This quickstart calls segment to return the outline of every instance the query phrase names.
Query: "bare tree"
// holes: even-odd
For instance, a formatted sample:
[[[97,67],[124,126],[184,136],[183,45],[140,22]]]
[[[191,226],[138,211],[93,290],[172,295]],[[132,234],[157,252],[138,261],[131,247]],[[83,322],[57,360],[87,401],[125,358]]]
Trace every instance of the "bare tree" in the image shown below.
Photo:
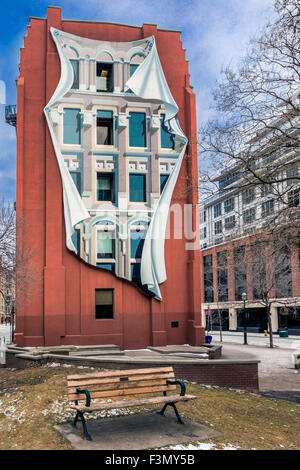
[[[258,186],[271,188],[278,209],[268,221],[269,225],[275,222],[285,222],[300,216],[299,189],[295,191],[292,185],[300,183],[300,173],[298,166],[300,159],[300,6],[298,0],[277,0],[274,5],[277,15],[276,21],[266,26],[260,35],[251,40],[247,53],[237,68],[226,67],[222,72],[222,77],[214,93],[214,105],[217,117],[203,125],[199,133],[200,173],[200,190],[202,197],[220,192],[220,180],[223,188],[235,190]]]
[[[227,255],[226,251],[222,252],[219,252],[217,258],[217,274],[218,278],[216,283],[213,282],[213,277],[206,279],[206,284],[205,293],[207,297],[211,299],[213,303],[215,308],[209,310],[209,314],[206,318],[208,327],[212,328],[213,324],[218,324],[220,338],[220,342],[222,342],[223,325],[224,326],[226,322],[223,316],[223,312],[224,308],[223,305],[228,299],[227,269]]]
[[[14,209],[14,205],[10,202],[3,200],[0,203],[0,294],[3,298],[5,305],[6,312],[11,315],[11,321],[14,321],[14,310],[18,305],[18,299],[23,299],[24,295],[37,290],[37,283],[40,279],[40,275],[37,268],[36,269],[34,254],[31,247],[24,249],[22,242],[25,225],[25,222],[20,217],[16,218],[16,213]]]
[[[298,239],[299,227],[294,229],[290,227],[279,227],[279,228],[250,237],[247,244],[237,247],[235,251],[234,261],[235,286],[236,296],[241,298],[241,292],[252,293],[253,301],[261,305],[264,309],[268,327],[271,348],[274,347],[271,308],[274,302],[284,305],[288,302],[284,299],[290,298],[289,303],[298,301],[292,297],[291,251],[295,245],[298,247]]]

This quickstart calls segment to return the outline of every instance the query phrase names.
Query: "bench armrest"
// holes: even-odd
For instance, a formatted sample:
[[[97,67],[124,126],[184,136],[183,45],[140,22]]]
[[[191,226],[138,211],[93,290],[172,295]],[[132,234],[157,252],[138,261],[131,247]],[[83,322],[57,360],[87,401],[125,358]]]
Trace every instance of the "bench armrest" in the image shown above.
[[[184,382],[180,380],[173,381],[169,380],[167,380],[167,385],[180,385],[181,389],[180,396],[184,396],[186,391],[186,388]]]
[[[90,393],[88,389],[83,389],[77,388],[76,391],[79,395],[80,394],[84,393],[86,396],[86,402],[85,406],[88,407],[90,406],[91,400]]]

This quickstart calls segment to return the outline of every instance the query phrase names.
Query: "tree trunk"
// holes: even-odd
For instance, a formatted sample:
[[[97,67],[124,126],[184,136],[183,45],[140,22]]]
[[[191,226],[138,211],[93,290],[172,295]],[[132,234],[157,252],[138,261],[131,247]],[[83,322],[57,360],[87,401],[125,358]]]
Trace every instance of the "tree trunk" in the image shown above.
[[[222,319],[219,308],[218,310],[218,314],[220,334],[220,342],[222,342]]]
[[[270,308],[270,305],[267,306],[268,323],[270,339],[270,348],[272,348],[274,347],[273,343],[273,339],[272,324]]]

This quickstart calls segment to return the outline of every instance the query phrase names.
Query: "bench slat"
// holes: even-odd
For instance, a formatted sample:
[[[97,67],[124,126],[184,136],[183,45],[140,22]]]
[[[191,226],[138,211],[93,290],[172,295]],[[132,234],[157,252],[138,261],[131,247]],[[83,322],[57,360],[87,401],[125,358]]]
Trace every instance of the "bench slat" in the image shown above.
[[[170,372],[164,373],[166,374],[141,375],[123,376],[122,379],[127,378],[127,380],[120,380],[120,377],[107,377],[103,379],[99,379],[77,380],[79,381],[73,380],[68,381],[68,388],[85,387],[90,387],[94,385],[112,384],[117,383],[140,382],[144,380],[162,380],[160,379],[170,380],[174,379],[174,373]]]
[[[155,386],[164,386],[166,390],[170,389],[166,383],[166,379],[161,379],[159,380],[147,380],[132,382],[121,382],[119,381],[114,383],[98,384],[85,384],[83,388],[87,388],[91,395],[91,396],[96,392],[101,392],[107,390],[107,391],[112,390],[120,390],[132,388],[136,389],[136,388],[140,389],[141,388]],[[76,387],[69,387],[68,394],[76,394]]]
[[[108,377],[104,378],[82,379],[77,381],[73,380],[68,381],[68,388],[76,387],[80,387],[84,386],[89,387],[93,385],[102,384],[125,383],[120,381],[120,377],[114,377],[110,378]],[[153,374],[145,375],[138,375],[128,376],[128,380],[125,382],[133,382],[155,380],[166,379],[164,380],[170,379],[168,380],[174,379],[174,372],[168,372],[166,373]]]
[[[167,391],[176,390],[176,385],[168,385],[170,386],[163,385],[165,386],[160,386],[146,387],[123,389],[107,391],[97,392],[91,392],[91,398],[111,397],[114,396],[132,395],[139,394],[155,392],[160,392]],[[71,393],[69,396],[69,400],[73,401],[78,400],[85,399],[85,395],[81,394]]]
[[[126,400],[116,401],[108,403],[97,403],[93,404],[89,407],[82,406],[78,405],[70,406],[70,408],[80,411],[84,412],[85,411],[89,412],[100,410],[112,409],[119,408],[124,408],[143,405],[152,404],[171,403],[171,402],[175,403],[179,401],[186,401],[198,398],[192,395],[187,395],[183,396],[177,395],[171,395],[165,397],[161,396],[159,397],[143,398],[131,400]]]
[[[90,378],[113,377],[117,376],[144,375],[150,374],[154,373],[173,372],[173,367],[163,367],[161,368],[154,368],[136,369],[107,371],[103,372],[88,374],[75,375],[71,375],[67,376],[67,380],[81,380]]]

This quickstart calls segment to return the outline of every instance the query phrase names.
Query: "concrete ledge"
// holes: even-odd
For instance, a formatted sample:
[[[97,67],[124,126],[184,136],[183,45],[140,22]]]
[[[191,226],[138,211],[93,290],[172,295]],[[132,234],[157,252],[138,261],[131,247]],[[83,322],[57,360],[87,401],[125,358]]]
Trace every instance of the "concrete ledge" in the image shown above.
[[[154,353],[145,357],[108,355],[99,357],[73,356],[61,354],[30,354],[29,351],[24,351],[21,355],[19,350],[12,350],[8,347],[7,354],[7,363],[6,367],[25,368],[47,363],[52,362],[63,364],[81,365],[92,367],[116,370],[136,369],[141,367],[146,368],[156,366],[173,366],[176,378],[186,380],[205,385],[216,385],[222,387],[227,387],[251,391],[252,392],[258,392],[259,388],[258,377],[258,368],[259,360],[243,360],[215,359],[209,360],[185,358],[167,355],[158,355]]]

